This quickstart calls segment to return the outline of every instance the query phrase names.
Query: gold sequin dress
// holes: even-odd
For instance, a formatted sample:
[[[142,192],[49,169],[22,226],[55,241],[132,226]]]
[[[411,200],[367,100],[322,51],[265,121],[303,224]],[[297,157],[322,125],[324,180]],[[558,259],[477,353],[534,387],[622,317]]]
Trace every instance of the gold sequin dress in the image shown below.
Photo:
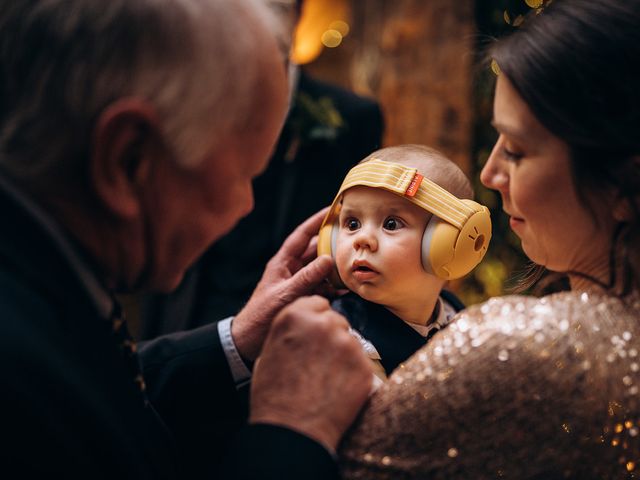
[[[564,292],[539,299],[519,296],[501,297],[468,309],[391,375],[388,382],[376,392],[340,448],[341,468],[346,479],[553,479],[558,478],[597,479],[640,478],[640,295],[635,293],[622,300],[602,294],[581,292]]]

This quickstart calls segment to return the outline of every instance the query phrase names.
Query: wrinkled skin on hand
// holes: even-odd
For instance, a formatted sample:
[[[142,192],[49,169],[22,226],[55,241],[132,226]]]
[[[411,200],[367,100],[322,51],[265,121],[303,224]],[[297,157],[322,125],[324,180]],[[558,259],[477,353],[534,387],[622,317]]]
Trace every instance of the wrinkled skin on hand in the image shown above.
[[[274,321],[254,370],[251,394],[250,422],[280,425],[299,432],[334,450],[346,430],[351,424],[367,398],[372,386],[372,368],[358,341],[350,335],[348,323],[344,317],[331,309],[328,300],[318,296],[300,298],[283,309]]]
[[[325,280],[335,264],[329,256],[316,257],[317,234],[327,209],[324,209],[311,217],[298,227],[285,241],[280,249],[267,265],[263,275],[247,304],[232,321],[232,335],[236,346],[241,356],[247,360],[254,361],[259,354],[272,321],[281,309],[299,297],[315,293],[326,292],[328,285]]]

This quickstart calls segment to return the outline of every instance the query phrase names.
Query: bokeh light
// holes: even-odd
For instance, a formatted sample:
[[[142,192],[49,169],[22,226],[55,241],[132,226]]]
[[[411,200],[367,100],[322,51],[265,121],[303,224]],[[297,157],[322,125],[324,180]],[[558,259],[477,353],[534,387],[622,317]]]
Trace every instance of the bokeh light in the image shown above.
[[[336,30],[344,37],[348,35],[350,28],[348,24],[345,21],[339,20],[333,22],[329,25],[329,29]]]
[[[295,40],[292,51],[292,61],[298,64],[310,63],[317,58],[325,47],[334,48],[340,45],[350,29],[348,21],[350,17],[350,6],[348,0],[306,0],[304,6],[301,18],[296,29]]]
[[[329,29],[324,32],[321,37],[321,41],[323,45],[329,48],[334,48],[340,45],[342,41],[343,35],[338,31],[333,29]]]

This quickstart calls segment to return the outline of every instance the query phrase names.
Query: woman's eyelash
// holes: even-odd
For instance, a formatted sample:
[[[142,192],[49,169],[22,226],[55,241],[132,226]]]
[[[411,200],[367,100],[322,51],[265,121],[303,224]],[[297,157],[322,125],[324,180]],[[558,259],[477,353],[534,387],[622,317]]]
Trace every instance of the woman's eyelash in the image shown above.
[[[512,151],[507,149],[506,147],[502,147],[502,153],[503,155],[507,160],[516,161],[520,160],[523,156],[521,153],[515,152]]]

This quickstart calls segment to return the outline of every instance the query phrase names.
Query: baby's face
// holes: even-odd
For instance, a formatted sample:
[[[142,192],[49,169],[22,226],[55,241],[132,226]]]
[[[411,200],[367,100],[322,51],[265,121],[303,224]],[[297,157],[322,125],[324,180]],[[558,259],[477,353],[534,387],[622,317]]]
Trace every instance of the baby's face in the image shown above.
[[[350,188],[345,192],[340,213],[335,255],[338,271],[343,282],[350,290],[367,300],[387,306],[393,306],[400,302],[415,301],[416,295],[423,294],[425,278],[429,275],[424,271],[421,262],[421,243],[424,231],[431,214],[397,195],[385,190],[361,186]]]

